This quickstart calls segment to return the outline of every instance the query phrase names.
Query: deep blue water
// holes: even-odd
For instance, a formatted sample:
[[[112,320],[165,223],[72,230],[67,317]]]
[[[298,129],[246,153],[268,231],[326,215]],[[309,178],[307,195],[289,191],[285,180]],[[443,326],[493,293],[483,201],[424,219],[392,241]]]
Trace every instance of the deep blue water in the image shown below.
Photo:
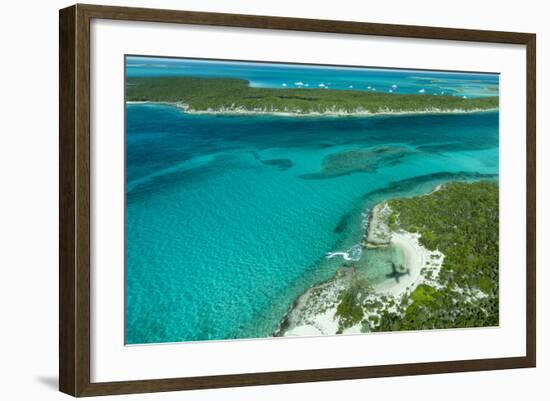
[[[133,57],[128,56],[126,69],[127,77],[180,76],[213,77],[228,77],[248,80],[252,86],[281,88],[286,87],[315,88],[324,87],[334,89],[376,91],[380,92],[442,94],[468,97],[491,96],[498,95],[499,76],[495,74],[443,72],[370,68],[342,68],[305,65],[211,61],[196,59],[184,59]]]

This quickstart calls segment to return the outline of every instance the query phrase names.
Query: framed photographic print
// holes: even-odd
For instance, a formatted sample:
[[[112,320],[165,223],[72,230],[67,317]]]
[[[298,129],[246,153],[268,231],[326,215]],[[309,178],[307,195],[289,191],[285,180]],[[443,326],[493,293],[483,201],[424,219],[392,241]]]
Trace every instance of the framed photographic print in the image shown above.
[[[76,396],[86,396],[532,367],[536,361],[535,272],[535,34],[83,5],[60,10],[60,391]]]

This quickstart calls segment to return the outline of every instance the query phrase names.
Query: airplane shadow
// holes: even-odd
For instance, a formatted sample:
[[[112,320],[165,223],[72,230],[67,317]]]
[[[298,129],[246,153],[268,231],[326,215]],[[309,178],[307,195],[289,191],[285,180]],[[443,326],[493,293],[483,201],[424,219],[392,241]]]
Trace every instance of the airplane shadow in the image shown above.
[[[406,269],[403,265],[399,265],[399,267],[397,267],[393,262],[391,263],[392,267],[392,272],[387,274],[386,277],[389,278],[394,278],[397,284],[398,283],[399,283],[401,277],[405,275],[410,275],[410,269]]]

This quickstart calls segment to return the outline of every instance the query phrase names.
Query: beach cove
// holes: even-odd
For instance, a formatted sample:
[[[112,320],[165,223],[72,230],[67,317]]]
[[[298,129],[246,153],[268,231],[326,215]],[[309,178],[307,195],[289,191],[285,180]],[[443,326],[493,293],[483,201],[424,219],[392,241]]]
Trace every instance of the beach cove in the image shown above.
[[[374,331],[417,330],[488,326],[498,326],[498,239],[498,194],[498,185],[490,180],[473,183],[452,182],[439,185],[430,193],[409,198],[392,199],[378,204],[370,211],[369,222],[362,244],[364,249],[397,247],[403,254],[402,264],[392,263],[392,271],[385,276],[394,280],[375,284],[361,271],[373,266],[344,263],[332,279],[308,289],[296,300],[275,332],[275,336],[305,336],[366,333]],[[473,221],[463,222],[461,216],[470,214]],[[448,226],[455,228],[449,232]],[[458,208],[462,214],[455,213]]]
[[[371,286],[367,280],[362,284],[366,294],[357,294],[356,300],[357,304],[373,302],[378,304],[376,310],[371,311],[358,322],[349,327],[344,328],[340,320],[340,307],[342,300],[342,295],[351,290],[356,283],[358,274],[357,267],[341,267],[334,278],[320,285],[310,288],[296,300],[274,334],[278,336],[314,336],[321,335],[354,334],[371,331],[364,322],[377,323],[381,317],[381,312],[385,309],[395,309],[395,305],[399,303],[403,297],[409,296],[420,284],[428,284],[438,287],[437,279],[444,260],[444,254],[438,250],[432,251],[426,249],[419,241],[421,234],[407,232],[402,230],[392,231],[388,228],[387,238],[383,245],[378,239],[372,242],[368,240],[378,228],[372,223],[376,210],[376,206],[371,213],[370,219],[371,223],[366,232],[363,244],[365,248],[373,247],[380,248],[392,246],[403,254],[402,263],[394,271],[387,274],[388,279]],[[370,266],[362,266],[363,270]],[[387,206],[385,202],[379,205]],[[344,260],[349,260],[344,254]]]

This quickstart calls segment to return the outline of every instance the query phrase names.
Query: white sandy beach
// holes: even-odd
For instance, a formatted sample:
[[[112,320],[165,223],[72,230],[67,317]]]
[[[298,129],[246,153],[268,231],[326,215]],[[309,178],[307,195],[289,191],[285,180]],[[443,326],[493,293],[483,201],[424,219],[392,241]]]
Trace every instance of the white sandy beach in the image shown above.
[[[334,335],[338,329],[338,321],[334,317],[337,308],[329,308],[324,313],[316,315],[313,321],[308,324],[305,324],[294,327],[284,333],[284,337],[299,336],[315,336]]]
[[[400,297],[409,287],[414,286],[420,277],[422,268],[426,266],[426,262],[430,259],[432,252],[422,246],[419,242],[420,235],[406,232],[393,232],[391,242],[395,246],[401,249],[404,255],[404,267],[408,269],[409,273],[399,277],[399,281],[392,280],[388,280],[374,287],[377,292]]]
[[[316,315],[313,321],[308,324],[297,326],[283,333],[285,337],[300,336],[318,336],[335,335],[338,330],[338,320],[334,318],[336,311],[336,307],[326,309],[324,313]],[[342,334],[360,334],[361,324],[356,325],[343,330]]]

